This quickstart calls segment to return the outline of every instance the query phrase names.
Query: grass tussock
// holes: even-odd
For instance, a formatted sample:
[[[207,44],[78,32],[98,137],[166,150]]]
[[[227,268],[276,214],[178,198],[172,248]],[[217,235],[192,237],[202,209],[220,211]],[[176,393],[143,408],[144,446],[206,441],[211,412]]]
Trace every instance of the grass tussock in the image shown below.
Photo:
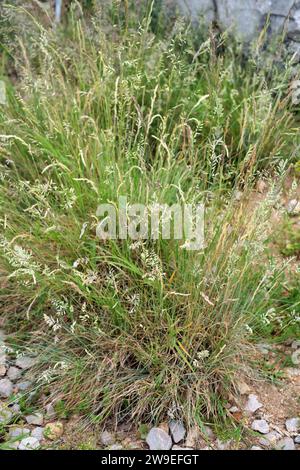
[[[0,109],[0,152],[1,162],[0,219],[1,223],[0,252],[1,313],[39,355],[38,385],[49,383],[49,397],[63,399],[69,408],[88,414],[91,421],[99,421],[113,415],[119,420],[159,420],[168,414],[183,416],[188,424],[218,414],[241,369],[246,367],[252,336],[267,330],[269,335],[281,332],[286,320],[289,326],[297,324],[297,312],[289,304],[277,302],[284,290],[285,263],[267,256],[266,245],[270,232],[270,213],[279,195],[275,184],[261,204],[249,211],[245,200],[235,196],[242,189],[250,190],[256,175],[274,175],[280,178],[294,156],[297,140],[296,128],[287,93],[288,69],[269,78],[263,70],[257,71],[254,63],[226,47],[226,37],[195,42],[193,33],[179,20],[165,36],[151,32],[150,15],[134,30],[122,25],[111,29],[95,19],[86,27],[82,21],[71,19],[65,31],[45,29],[33,21],[30,35],[12,55],[19,72],[18,84],[7,86],[8,103]],[[206,203],[206,248],[197,252],[185,251],[177,240],[111,241],[101,242],[96,236],[98,203],[110,202],[117,205],[119,196],[127,196],[129,203]],[[282,320],[280,326],[275,321],[280,312]]]

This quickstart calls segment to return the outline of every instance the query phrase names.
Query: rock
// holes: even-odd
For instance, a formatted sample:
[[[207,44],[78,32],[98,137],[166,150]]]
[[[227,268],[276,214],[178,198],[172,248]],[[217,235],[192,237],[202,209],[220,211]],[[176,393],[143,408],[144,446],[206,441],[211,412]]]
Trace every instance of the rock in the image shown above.
[[[40,441],[40,440],[44,439],[44,428],[42,427],[37,427],[33,429],[31,433],[31,436],[35,438]]]
[[[6,373],[6,366],[4,364],[0,364],[0,377],[4,377]]]
[[[7,398],[13,393],[13,385],[11,381],[7,378],[5,378],[0,380],[0,397]]]
[[[236,382],[237,389],[240,395],[245,395],[249,394],[250,390],[249,386],[244,382],[243,381],[240,381]]]
[[[264,450],[260,447],[255,445],[253,446],[252,446],[250,450]]]
[[[294,418],[291,418],[286,420],[285,424],[286,428],[289,433],[295,433],[295,434],[300,431],[300,418],[296,418],[298,417]]]
[[[236,406],[231,406],[228,411],[231,413],[236,413],[240,411],[238,407]]]
[[[55,440],[60,438],[63,434],[63,424],[60,422],[55,422],[46,424],[44,430],[44,435],[47,439],[51,440]]]
[[[180,421],[171,420],[169,424],[170,433],[171,433],[173,440],[176,444],[184,439],[186,432],[185,428],[182,422]]]
[[[18,391],[25,391],[29,389],[31,387],[32,383],[33,382],[27,381],[22,381],[24,382],[19,382],[16,384]]]
[[[257,396],[253,394],[251,394],[248,396],[248,400],[245,407],[245,410],[251,413],[254,413],[263,406],[258,400]]]
[[[29,415],[25,417],[26,421],[29,425],[33,425],[40,426],[43,424],[43,419],[44,421],[43,415],[40,413],[34,413],[36,414]]]
[[[292,349],[296,349],[300,348],[300,341],[298,340],[296,340],[292,342],[291,347]]]
[[[251,426],[252,429],[262,434],[268,434],[270,429],[269,426],[269,425],[266,420],[262,419],[256,419],[258,420],[254,420]]]
[[[36,438],[32,437],[27,437],[23,439],[22,439],[19,445],[18,449],[21,450],[34,450],[39,448],[40,444],[38,440]]]
[[[300,435],[297,435],[294,439],[294,441],[296,444],[300,444]]]
[[[300,214],[300,202],[296,199],[292,199],[287,203],[286,208],[287,212],[291,215],[296,215]]]
[[[150,430],[150,431],[147,436],[146,441],[151,451],[152,450],[170,450],[172,447],[172,440],[170,436],[163,430],[159,428],[155,427]]]
[[[203,0],[199,1],[195,0],[178,0],[176,1],[182,13],[183,14],[191,18],[194,23],[197,23],[200,18],[201,23],[203,20],[207,26],[214,21],[215,17],[215,9],[214,5],[213,0]]]
[[[14,381],[20,378],[22,374],[22,372],[19,368],[12,366],[8,368],[7,374],[8,378],[12,381]]]
[[[100,437],[100,441],[102,445],[106,447],[106,446],[110,446],[114,444],[116,439],[115,440],[115,436],[111,433],[107,431],[105,431],[101,433]]]
[[[281,438],[281,434],[280,434],[276,431],[272,431],[268,433],[263,437],[264,438],[259,439],[259,443],[264,446],[268,447],[270,446],[274,446],[278,440],[279,439]]]
[[[16,366],[24,370],[30,369],[32,367],[36,364],[36,359],[32,357],[28,356],[20,356],[16,361]]]
[[[276,445],[276,449],[279,450],[295,450],[295,445],[293,439],[289,437],[285,437],[279,441],[278,442]]]
[[[26,428],[18,427],[11,427],[9,431],[9,437],[13,439],[18,438],[24,438],[29,436],[30,434],[30,429]]]
[[[55,418],[56,416],[56,412],[52,404],[48,404],[45,406],[46,414],[46,418],[51,419]]]

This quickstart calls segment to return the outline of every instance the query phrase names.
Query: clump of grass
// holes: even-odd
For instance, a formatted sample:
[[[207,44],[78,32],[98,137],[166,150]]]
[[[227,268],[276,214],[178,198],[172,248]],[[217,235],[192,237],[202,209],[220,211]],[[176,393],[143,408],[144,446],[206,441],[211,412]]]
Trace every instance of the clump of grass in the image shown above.
[[[23,78],[15,90],[8,86],[8,105],[0,110],[1,136],[1,174],[0,217],[3,230],[0,240],[1,312],[39,354],[38,386],[49,382],[49,396],[63,401],[64,406],[88,414],[92,423],[113,415],[118,419],[156,421],[167,415],[181,415],[189,424],[219,413],[221,400],[226,397],[247,357],[252,333],[264,320],[281,288],[284,267],[265,258],[264,249],[270,231],[269,218],[273,194],[248,215],[244,202],[235,200],[233,189],[251,182],[256,172],[277,170],[288,157],[286,142],[292,143],[297,136],[292,127],[292,115],[277,86],[275,95],[262,74],[256,74],[249,64],[244,66],[228,52],[219,56],[209,39],[195,51],[190,33],[178,21],[171,36],[163,38],[149,33],[150,17],[146,17],[136,32],[116,28],[114,40],[94,23],[86,30],[81,22],[70,23],[66,33],[48,31],[38,24],[33,28],[29,48],[24,44],[22,57],[15,56]],[[177,240],[144,241],[133,244],[129,241],[99,241],[96,236],[96,209],[100,202],[117,202],[120,195],[126,195],[129,203],[206,203],[206,248],[197,252],[184,251]]]

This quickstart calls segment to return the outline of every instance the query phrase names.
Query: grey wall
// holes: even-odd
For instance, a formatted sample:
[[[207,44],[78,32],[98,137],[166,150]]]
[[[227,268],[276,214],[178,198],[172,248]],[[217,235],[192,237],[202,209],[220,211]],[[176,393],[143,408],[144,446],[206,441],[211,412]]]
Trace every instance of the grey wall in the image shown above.
[[[245,41],[250,41],[256,38],[266,23],[268,16],[270,21],[269,34],[280,33],[285,30],[287,34],[286,39],[289,45],[291,51],[300,51],[300,1],[288,0],[174,0],[183,14],[188,15],[195,21],[201,16],[206,23],[216,21],[222,30],[230,29],[240,38]]]

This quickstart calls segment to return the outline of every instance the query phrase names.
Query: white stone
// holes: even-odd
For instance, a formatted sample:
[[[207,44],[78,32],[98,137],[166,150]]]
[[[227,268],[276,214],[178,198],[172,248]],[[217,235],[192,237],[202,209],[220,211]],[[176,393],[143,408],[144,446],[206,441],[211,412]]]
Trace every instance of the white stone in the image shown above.
[[[50,403],[51,404],[47,404],[45,407],[46,412],[46,416],[48,419],[52,419],[56,417],[56,413],[53,405]]]
[[[43,415],[40,413],[34,413],[36,414],[29,415],[25,417],[27,423],[31,425],[41,426],[43,423],[43,419],[44,421]]]
[[[251,426],[252,429],[262,434],[268,434],[270,429],[269,426],[269,425],[266,420],[262,419],[256,419],[258,420],[254,420]]]
[[[21,450],[34,450],[39,448],[40,444],[38,440],[36,438],[32,437],[27,437],[23,439],[22,439],[19,445],[18,449]]]
[[[26,428],[18,427],[12,427],[9,431],[9,437],[12,438],[24,438],[29,436],[30,434],[30,429]]]
[[[16,385],[18,389],[18,391],[25,391],[29,389],[32,384],[30,381],[24,381],[22,382],[18,382]]]
[[[276,449],[281,450],[295,450],[295,445],[293,439],[289,437],[286,437],[277,442]]]
[[[18,367],[24,370],[30,369],[32,367],[36,364],[36,359],[28,356],[21,356],[17,358],[16,363],[17,367]]]
[[[245,407],[245,410],[251,413],[254,413],[263,406],[258,400],[257,396],[253,394],[251,394],[248,396],[248,400]]]
[[[44,428],[42,427],[37,427],[33,429],[31,433],[31,436],[35,438],[40,441],[40,440],[44,439]]]
[[[7,374],[8,378],[12,381],[16,380],[20,378],[22,374],[22,372],[19,368],[12,366],[8,368]]]
[[[274,446],[275,444],[282,436],[279,432],[275,431],[270,431],[272,432],[267,433],[264,437],[259,440],[259,443],[265,446]]]
[[[150,430],[150,431],[147,436],[146,441],[149,446],[150,450],[170,450],[172,447],[172,440],[170,436],[163,430],[159,428],[155,427]]]
[[[7,398],[13,393],[13,385],[11,381],[7,378],[5,378],[0,380],[0,397]]]
[[[286,206],[287,212],[291,215],[298,215],[300,212],[300,202],[298,201],[299,200],[293,199],[289,201]]]
[[[186,434],[186,431],[184,426],[182,422],[181,421],[171,420],[170,419],[169,426],[170,432],[172,436],[173,440],[176,444],[183,440]]]
[[[288,432],[297,434],[300,430],[300,418],[296,417],[295,418],[291,418],[286,420],[285,425]]]
[[[107,431],[105,431],[101,433],[100,437],[100,441],[103,446],[110,446],[114,444],[115,442],[115,438],[113,434]]]

